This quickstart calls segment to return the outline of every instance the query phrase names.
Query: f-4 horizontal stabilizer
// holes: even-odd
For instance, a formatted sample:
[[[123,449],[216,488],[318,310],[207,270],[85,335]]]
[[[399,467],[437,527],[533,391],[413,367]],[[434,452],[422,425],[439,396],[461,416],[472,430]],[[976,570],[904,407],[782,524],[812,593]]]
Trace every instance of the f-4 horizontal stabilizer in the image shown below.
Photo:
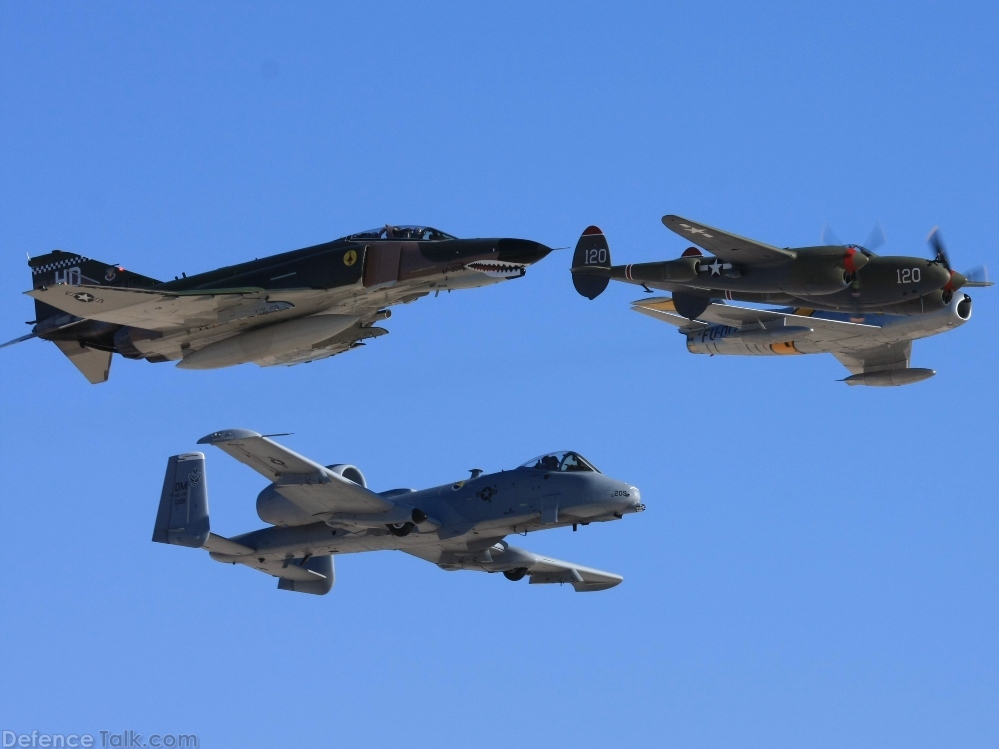
[[[77,340],[55,340],[55,344],[70,361],[87,379],[92,384],[99,384],[108,380],[112,356],[111,351],[104,351],[92,348]]]

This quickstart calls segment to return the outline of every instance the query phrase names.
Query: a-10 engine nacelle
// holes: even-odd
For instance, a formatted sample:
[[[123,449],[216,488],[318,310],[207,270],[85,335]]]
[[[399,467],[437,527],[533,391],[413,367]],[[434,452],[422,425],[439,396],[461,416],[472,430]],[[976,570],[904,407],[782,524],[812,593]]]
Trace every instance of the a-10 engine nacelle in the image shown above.
[[[287,526],[303,525],[316,522],[316,518],[310,515],[276,491],[273,483],[258,494],[256,502],[256,509],[260,519],[272,525]],[[331,471],[348,480],[363,487],[367,486],[365,477],[357,467],[347,464],[334,464],[326,467]]]

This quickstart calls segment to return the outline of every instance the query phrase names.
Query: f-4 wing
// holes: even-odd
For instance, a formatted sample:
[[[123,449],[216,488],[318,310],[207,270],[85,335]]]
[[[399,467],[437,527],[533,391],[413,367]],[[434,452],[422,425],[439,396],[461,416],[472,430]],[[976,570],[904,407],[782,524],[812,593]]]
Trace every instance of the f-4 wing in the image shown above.
[[[29,291],[26,294],[53,307],[78,317],[157,331],[228,323],[235,320],[278,312],[295,306],[291,301],[270,301],[263,289],[235,289],[175,292],[79,285],[58,284]],[[293,298],[296,292],[282,292],[282,297]]]
[[[663,224],[672,231],[727,262],[744,265],[767,265],[780,263],[794,259],[796,255],[795,251],[778,248],[761,242],[746,238],[675,215],[667,215],[662,217]]]
[[[395,509],[395,505],[367,489],[253,431],[241,429],[232,429],[215,432],[199,440],[199,444],[214,445],[275,483],[274,489],[308,514],[316,517],[317,521],[338,513],[383,513]]]

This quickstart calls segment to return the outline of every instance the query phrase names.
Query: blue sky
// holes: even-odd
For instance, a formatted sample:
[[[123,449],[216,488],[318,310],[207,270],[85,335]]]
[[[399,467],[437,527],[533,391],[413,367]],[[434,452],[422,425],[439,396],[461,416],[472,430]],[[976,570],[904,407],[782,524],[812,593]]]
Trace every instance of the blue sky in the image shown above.
[[[116,358],[109,383],[91,387],[51,344],[33,341],[0,352],[4,497],[0,504],[0,729],[198,733],[204,747],[435,745],[465,741],[525,746],[830,747],[994,746],[999,734],[996,463],[996,290],[976,290],[973,320],[953,333],[916,343],[912,363],[939,371],[931,381],[900,389],[848,389],[833,358],[747,359],[690,356],[673,330],[628,311],[635,290],[617,284],[594,303],[575,296],[561,251],[517,281],[397,308],[387,336],[352,354],[301,367],[192,372]],[[674,212],[784,247],[816,242],[826,221],[846,241],[863,241],[878,220],[890,239],[882,252],[924,254],[926,232],[939,223],[956,266],[999,265],[999,91],[998,10],[989,3],[593,4],[583,2],[468,4],[0,4],[0,289],[5,340],[23,334],[32,315],[26,257],[61,247],[164,279],[308,245],[383,223],[427,223],[461,236],[518,236],[566,247],[592,222],[605,229],[618,261],[673,257],[686,246],[658,222]],[[375,490],[451,482],[473,467],[498,471],[549,449],[576,448],[607,473],[638,484],[649,510],[618,523],[533,534],[524,547],[625,575],[623,586],[590,596],[473,573],[448,573],[400,553],[339,557],[336,588],[325,598],[279,593],[271,578],[149,541],[167,455],[191,450],[204,433],[232,426],[295,434],[284,442],[317,460],[358,464]],[[207,454],[213,528],[224,535],[258,527],[253,505],[263,479],[216,451]]]

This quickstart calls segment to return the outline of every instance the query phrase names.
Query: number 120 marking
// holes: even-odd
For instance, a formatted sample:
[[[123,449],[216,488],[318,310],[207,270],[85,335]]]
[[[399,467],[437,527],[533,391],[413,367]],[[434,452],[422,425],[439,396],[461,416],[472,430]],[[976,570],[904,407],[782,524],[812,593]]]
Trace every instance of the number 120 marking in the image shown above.
[[[911,269],[898,269],[897,271],[899,284],[908,283],[918,283],[921,279],[921,272],[919,268],[913,268]]]

